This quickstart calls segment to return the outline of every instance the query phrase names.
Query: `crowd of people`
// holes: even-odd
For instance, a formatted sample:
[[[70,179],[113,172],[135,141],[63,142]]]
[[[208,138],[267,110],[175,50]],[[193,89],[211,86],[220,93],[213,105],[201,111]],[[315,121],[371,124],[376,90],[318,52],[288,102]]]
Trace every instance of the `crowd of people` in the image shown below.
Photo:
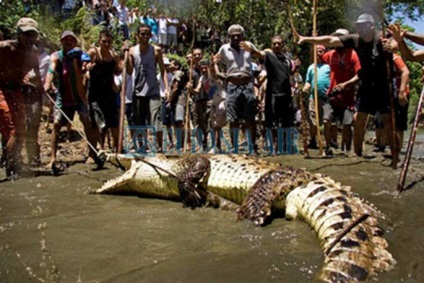
[[[123,0],[109,6],[105,0],[92,2],[97,13],[92,23],[105,25],[93,47],[85,51],[78,48],[78,37],[71,31],[64,31],[60,36],[61,49],[48,54],[45,48],[46,38],[42,38],[37,22],[29,17],[18,20],[16,39],[0,41],[0,63],[7,67],[0,72],[0,127],[3,149],[3,160],[8,178],[16,178],[22,168],[22,149],[26,140],[28,166],[41,166],[38,136],[43,99],[47,98],[53,125],[49,169],[55,166],[59,133],[62,127],[72,123],[76,111],[83,127],[80,133],[88,144],[89,156],[100,168],[103,162],[96,153],[107,146],[105,141],[108,136],[112,138],[111,150],[117,151],[119,143],[120,92],[125,84],[125,115],[133,145],[125,150],[165,152],[175,150],[179,153],[188,150],[192,152],[237,153],[242,138],[248,144],[247,153],[256,154],[267,149],[269,154],[289,153],[294,136],[292,129],[298,129],[308,141],[308,148],[317,150],[319,143],[316,138],[323,124],[326,155],[333,155],[333,149],[339,147],[338,132],[342,133],[340,148],[348,153],[353,145],[356,156],[362,156],[365,131],[369,115],[374,115],[379,133],[377,149],[383,152],[388,140],[392,156],[392,168],[397,167],[404,132],[407,128],[408,90],[409,71],[401,57],[395,53],[399,50],[406,59],[419,61],[424,59],[423,51],[412,52],[402,39],[407,38],[420,44],[424,44],[424,37],[402,30],[398,24],[389,27],[392,38],[382,38],[376,29],[374,18],[368,14],[361,14],[356,21],[356,34],[342,28],[327,36],[305,37],[294,32],[299,44],[310,43],[316,48],[317,64],[310,65],[304,77],[299,73],[300,59],[290,57],[285,47],[282,34],[273,36],[268,49],[260,50],[252,43],[246,40],[244,28],[236,23],[228,27],[226,44],[218,43],[216,51],[206,60],[203,53],[212,41],[202,41],[185,55],[187,65],[167,54],[184,51],[178,47],[180,21],[173,16],[151,16],[150,11],[129,10]],[[120,52],[113,50],[114,35],[108,27],[111,17],[116,20],[124,38],[136,37],[135,46],[125,41]],[[128,28],[131,16],[140,20],[135,31]],[[115,16],[109,15],[110,8],[114,10]],[[228,135],[223,134],[228,124]],[[144,130],[140,140],[140,129]]]

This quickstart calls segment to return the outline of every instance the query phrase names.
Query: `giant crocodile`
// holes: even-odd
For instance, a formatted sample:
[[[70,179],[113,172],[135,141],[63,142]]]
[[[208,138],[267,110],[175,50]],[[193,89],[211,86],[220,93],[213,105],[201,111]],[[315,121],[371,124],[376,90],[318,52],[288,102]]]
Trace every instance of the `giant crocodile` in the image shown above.
[[[95,193],[106,194],[135,193],[148,196],[182,201],[184,205],[194,208],[209,204],[237,211],[238,219],[249,219],[256,225],[263,225],[274,210],[285,209],[286,219],[304,219],[317,234],[325,255],[324,265],[317,279],[326,282],[362,282],[377,276],[380,272],[392,270],[396,262],[387,250],[388,243],[382,236],[382,231],[378,226],[377,219],[379,212],[371,205],[361,199],[351,191],[350,187],[344,186],[328,177],[287,166],[271,163],[255,158],[250,158],[238,155],[191,155],[179,158],[169,158],[160,155],[137,160],[120,155],[107,154],[108,161],[125,168],[126,172],[121,176],[107,182]]]

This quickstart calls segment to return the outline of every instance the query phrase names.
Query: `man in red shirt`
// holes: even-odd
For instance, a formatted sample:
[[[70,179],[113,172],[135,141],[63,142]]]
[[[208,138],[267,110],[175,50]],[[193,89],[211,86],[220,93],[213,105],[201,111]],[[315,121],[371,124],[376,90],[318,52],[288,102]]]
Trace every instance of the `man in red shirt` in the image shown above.
[[[335,49],[327,52],[322,56],[322,60],[326,63],[330,65],[330,86],[328,92],[328,96],[332,110],[331,120],[332,124],[331,128],[326,129],[332,132],[326,134],[331,136],[331,145],[337,149],[337,126],[336,122],[340,122],[343,126],[342,139],[342,150],[350,151],[352,142],[352,129],[355,101],[355,84],[359,79],[357,74],[361,67],[359,59],[356,53],[352,48],[336,47]],[[350,33],[345,29],[339,29],[331,35],[336,36],[344,36]]]

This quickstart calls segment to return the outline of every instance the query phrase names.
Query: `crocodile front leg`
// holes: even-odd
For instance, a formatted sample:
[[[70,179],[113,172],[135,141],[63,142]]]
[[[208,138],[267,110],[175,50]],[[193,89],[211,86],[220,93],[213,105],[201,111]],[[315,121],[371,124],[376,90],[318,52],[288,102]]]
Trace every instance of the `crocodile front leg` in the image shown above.
[[[192,208],[200,207],[205,205],[207,198],[207,194],[206,189],[202,188],[201,183],[206,179],[210,172],[210,162],[207,157],[201,156],[191,156],[184,158],[180,164],[181,169],[177,175],[178,179],[178,188],[180,195],[180,197],[185,207],[186,206]]]
[[[248,195],[238,211],[238,219],[248,219],[258,226],[264,224],[266,220],[271,214],[271,207],[273,203],[285,197],[290,191],[299,186],[308,182],[315,177],[311,174],[295,168],[282,166],[280,170],[268,172],[268,173],[261,177],[249,191]]]

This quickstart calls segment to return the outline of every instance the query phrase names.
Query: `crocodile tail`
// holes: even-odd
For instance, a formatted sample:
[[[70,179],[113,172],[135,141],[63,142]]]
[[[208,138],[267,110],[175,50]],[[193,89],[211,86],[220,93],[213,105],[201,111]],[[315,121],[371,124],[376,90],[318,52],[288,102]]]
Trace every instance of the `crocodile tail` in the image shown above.
[[[350,191],[350,187],[343,186],[330,178],[321,176],[316,180],[293,190],[287,197],[286,217],[290,219],[303,218],[318,234],[325,257],[324,265],[319,279],[326,282],[362,282],[382,272],[391,270],[396,263],[392,256],[387,250],[388,245],[386,240],[382,237],[383,232],[378,226],[377,220],[378,212],[370,205],[364,202],[357,196]]]

